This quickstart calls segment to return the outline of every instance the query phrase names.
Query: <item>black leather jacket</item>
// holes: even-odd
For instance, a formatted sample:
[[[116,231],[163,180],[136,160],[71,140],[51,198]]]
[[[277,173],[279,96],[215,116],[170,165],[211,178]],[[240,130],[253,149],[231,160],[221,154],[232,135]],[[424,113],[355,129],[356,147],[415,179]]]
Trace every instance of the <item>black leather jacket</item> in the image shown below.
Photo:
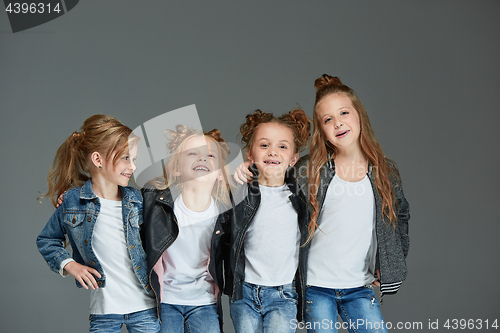
[[[176,217],[173,210],[175,199],[169,189],[162,190],[146,188],[142,189],[144,208],[144,223],[141,231],[147,257],[148,273],[150,283],[156,298],[158,315],[161,319],[161,306],[160,283],[162,283],[163,277],[158,277],[153,268],[161,258],[166,249],[176,240],[179,230]],[[227,224],[229,211],[224,207],[217,219],[212,237],[211,244],[210,257],[208,270],[216,285],[216,302],[221,332],[223,332],[223,321],[221,300],[221,296],[224,285],[223,272],[223,239],[226,234],[228,223]]]
[[[232,192],[236,202],[240,202],[233,209],[231,213],[231,220],[230,235],[226,260],[225,263],[225,286],[224,293],[232,297],[233,302],[243,298],[243,285],[245,278],[245,266],[244,241],[246,233],[252,222],[259,207],[261,198],[257,176],[257,169],[254,165],[249,168],[254,175],[251,183],[240,186]],[[306,240],[308,235],[307,226],[308,219],[307,208],[307,203],[304,195],[300,192],[291,169],[285,178],[285,182],[289,187],[292,193],[289,198],[298,215],[298,222],[301,235],[301,245]],[[297,320],[302,321],[302,312],[301,307],[305,294],[305,274],[307,271],[305,265],[299,261],[299,266],[295,278],[295,284],[298,295],[299,312]]]

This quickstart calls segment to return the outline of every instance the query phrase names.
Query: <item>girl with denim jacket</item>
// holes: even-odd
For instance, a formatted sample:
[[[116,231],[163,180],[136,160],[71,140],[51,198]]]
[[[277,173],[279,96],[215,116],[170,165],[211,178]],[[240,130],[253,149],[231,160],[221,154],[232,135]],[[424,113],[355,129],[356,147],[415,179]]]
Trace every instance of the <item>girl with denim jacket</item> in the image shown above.
[[[216,333],[222,331],[222,316],[221,291],[223,287],[222,258],[222,247],[227,227],[226,218],[229,208],[229,199],[225,163],[229,150],[219,131],[215,129],[207,133],[196,132],[183,125],[177,125],[175,131],[167,130],[170,141],[167,147],[173,155],[165,164],[163,178],[152,182],[148,188],[143,189],[145,226],[143,230],[143,234],[147,256],[149,279],[156,298],[157,310],[161,320],[160,332],[167,333],[189,332],[198,333]]]
[[[253,181],[247,186],[242,186],[235,191],[235,198],[245,197],[233,210],[229,256],[226,272],[227,279],[225,292],[230,296],[230,311],[236,333],[265,332],[271,333],[294,332],[293,323],[296,322],[298,295],[295,289],[302,287],[302,281],[297,269],[301,233],[307,233],[307,217],[305,197],[299,193],[293,177],[287,176],[287,170],[297,162],[300,149],[306,145],[309,135],[309,120],[303,111],[298,109],[278,117],[258,110],[246,117],[246,122],[239,128],[246,150]]]
[[[299,177],[299,182],[308,193],[311,206],[308,244],[301,249],[301,257],[306,264],[307,282],[305,316],[308,332],[337,332],[338,327],[345,327],[351,332],[387,332],[379,306],[373,292],[373,286],[381,287],[381,295],[396,293],[406,276],[406,259],[409,243],[408,232],[409,206],[404,196],[397,166],[394,162],[384,157],[382,150],[375,138],[365,109],[352,89],[343,84],[339,79],[325,74],[315,81],[316,95],[313,117],[314,128],[310,148],[310,155],[298,163],[304,177]],[[344,323],[336,322],[339,314]]]
[[[55,199],[63,193],[63,202],[57,209],[37,238],[38,249],[52,270],[64,276],[70,273],[76,280],[77,286],[90,290],[90,332],[120,332],[122,325],[126,326],[129,332],[158,332],[159,324],[147,278],[145,254],[140,238],[139,229],[142,222],[142,197],[139,191],[126,185],[135,169],[135,159],[137,155],[137,137],[132,136],[132,130],[111,116],[101,115],[94,115],[85,120],[80,132],[74,132],[58,149],[48,177],[49,190],[47,194],[56,207]],[[65,247],[66,239],[71,244],[72,257]]]

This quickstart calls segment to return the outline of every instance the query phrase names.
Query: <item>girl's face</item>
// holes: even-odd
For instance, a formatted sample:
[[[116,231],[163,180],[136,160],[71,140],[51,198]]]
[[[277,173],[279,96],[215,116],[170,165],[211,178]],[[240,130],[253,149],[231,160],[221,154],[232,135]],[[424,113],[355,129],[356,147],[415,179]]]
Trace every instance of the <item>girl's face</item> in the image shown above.
[[[127,186],[130,178],[133,173],[136,169],[136,162],[138,146],[137,144],[133,144],[129,146],[129,150],[122,156],[118,159],[116,165],[113,165],[113,159],[116,153],[113,153],[110,157],[102,166],[102,170],[97,173],[102,176],[111,183],[122,186]]]
[[[216,179],[221,175],[221,171],[219,169],[219,153],[217,147],[217,143],[212,140],[208,139],[204,136],[194,136],[187,140],[181,153],[180,160],[180,170],[177,171],[181,178],[182,182],[194,180],[205,182],[210,182],[215,183]]]
[[[354,107],[350,98],[343,94],[330,94],[321,100],[316,106],[316,113],[321,125],[321,128],[325,137],[331,144],[340,149],[346,149],[354,147],[359,147],[360,126],[360,122],[358,114]]]
[[[293,131],[289,128],[278,123],[271,122],[260,124],[253,135],[252,148],[246,151],[248,159],[251,163],[255,163],[262,176],[269,178],[276,178],[284,179],[285,172],[289,166],[293,166],[297,161],[299,154],[295,152]]]

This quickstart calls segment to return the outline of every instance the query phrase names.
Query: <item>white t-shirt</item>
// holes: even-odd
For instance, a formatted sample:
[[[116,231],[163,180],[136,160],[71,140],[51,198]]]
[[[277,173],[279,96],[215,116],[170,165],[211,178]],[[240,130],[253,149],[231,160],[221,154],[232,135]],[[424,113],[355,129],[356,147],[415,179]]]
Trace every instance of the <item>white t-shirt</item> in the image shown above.
[[[298,256],[300,237],[297,214],[288,197],[292,194],[287,185],[276,187],[259,186],[261,194],[261,202],[257,212],[247,231],[244,241],[245,265],[245,281],[253,284],[267,286],[277,286],[291,283],[294,279],[298,264]]]
[[[376,235],[374,230],[375,220],[375,208],[373,191],[368,176],[358,182],[347,182],[335,175],[329,185],[324,203],[318,221],[319,226],[312,240],[308,258],[308,266],[307,281],[308,285],[337,289],[354,288],[369,284],[375,280],[374,276],[376,249]]]
[[[212,198],[210,207],[202,212],[195,212],[188,209],[182,201],[182,194],[174,201],[174,211],[179,228],[179,235],[172,245],[165,251],[162,257],[165,273],[163,279],[163,294],[162,303],[196,306],[216,303],[215,292],[215,284],[208,271],[210,255],[211,240],[218,215],[218,211]]]
[[[123,217],[122,216],[122,202],[99,198],[101,208],[94,227],[92,239],[92,248],[100,264],[105,275],[106,281],[105,287],[101,287],[95,290],[90,290],[90,314],[125,314],[144,310],[156,307],[155,299],[146,293],[134,272],[133,268],[133,264],[128,251],[125,237]]]

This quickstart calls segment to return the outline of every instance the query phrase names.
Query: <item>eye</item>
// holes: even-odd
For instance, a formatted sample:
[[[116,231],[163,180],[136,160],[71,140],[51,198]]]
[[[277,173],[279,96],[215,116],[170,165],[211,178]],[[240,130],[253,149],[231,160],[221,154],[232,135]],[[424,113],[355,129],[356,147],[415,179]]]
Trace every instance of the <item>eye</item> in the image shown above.
[[[188,152],[187,156],[188,155],[189,156],[196,155],[196,153],[194,152]]]
[[[331,121],[332,118],[328,117],[329,118],[324,119],[324,124],[326,124]]]
[[[281,149],[286,149],[289,148],[285,145],[279,145],[278,147]]]
[[[216,156],[212,154],[207,155],[211,158],[215,158]]]
[[[125,160],[129,160],[129,156],[124,156],[123,159]]]
[[[345,115],[350,113],[347,111],[343,111],[339,114],[341,115]]]
[[[260,147],[262,148],[266,148],[270,146],[267,144],[261,144]]]

